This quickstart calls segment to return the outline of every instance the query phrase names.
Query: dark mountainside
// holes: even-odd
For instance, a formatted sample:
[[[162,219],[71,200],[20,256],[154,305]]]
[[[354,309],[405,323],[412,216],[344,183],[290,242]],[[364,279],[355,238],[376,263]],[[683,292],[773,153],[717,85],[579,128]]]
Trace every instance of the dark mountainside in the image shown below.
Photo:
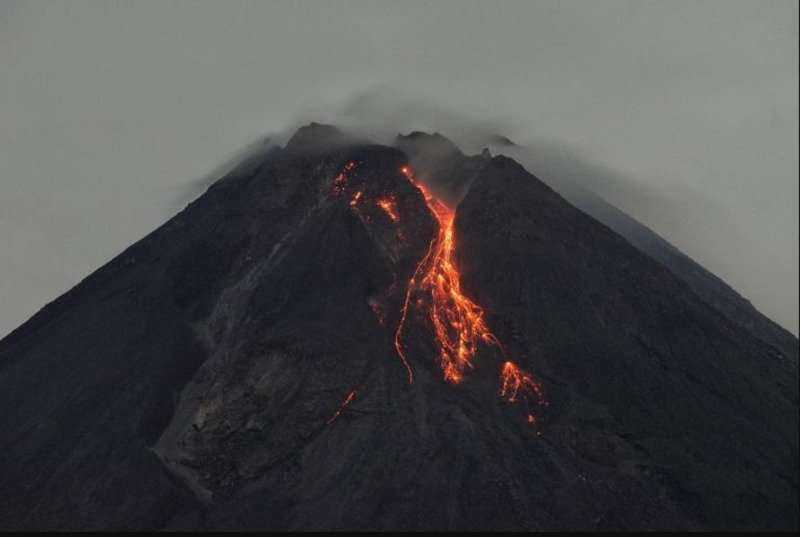
[[[704,268],[657,234],[608,202],[588,191],[565,194],[569,201],[588,214],[609,227],[639,249],[649,255],[691,286],[700,297],[730,319],[775,348],[788,359],[795,360],[800,350],[798,339],[785,329],[758,311],[751,303],[714,274]]]
[[[333,128],[313,124],[300,130],[283,149],[273,149],[240,165],[178,215],[45,308],[0,343],[0,500],[0,530],[577,530],[798,530],[798,356],[786,357],[718,311],[663,266],[569,203],[509,158],[452,153],[423,162],[424,147],[445,147],[449,142],[419,132],[399,139],[396,149],[347,138]],[[401,171],[410,158],[415,172],[441,197],[461,200],[454,221],[456,256],[465,293],[480,305],[509,359],[541,381],[550,406],[542,408],[507,402],[499,394],[504,359],[496,347],[483,345],[460,385],[443,381],[429,319],[412,311],[402,340],[415,381],[411,384],[394,342],[409,281],[439,230],[422,192]],[[468,176],[469,189],[453,189]]]
[[[747,300],[722,280],[686,255],[662,237],[594,192],[591,188],[597,174],[608,177],[612,172],[591,166],[572,155],[567,163],[557,155],[557,150],[544,148],[539,149],[526,157],[536,165],[532,173],[541,172],[543,180],[576,207],[612,229],[640,250],[652,257],[688,284],[698,295],[728,318],[772,346],[790,360],[794,360],[800,352],[799,340],[785,329],[761,313]],[[527,150],[505,137],[496,135],[488,138],[485,143],[502,152],[511,149],[512,154]]]

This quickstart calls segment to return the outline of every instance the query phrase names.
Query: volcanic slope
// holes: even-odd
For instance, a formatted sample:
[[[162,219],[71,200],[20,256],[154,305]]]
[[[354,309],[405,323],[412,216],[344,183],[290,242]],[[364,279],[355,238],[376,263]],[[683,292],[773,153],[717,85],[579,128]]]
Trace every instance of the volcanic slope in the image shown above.
[[[665,268],[568,203],[510,159],[486,155],[445,162],[429,175],[471,173],[474,181],[455,212],[453,258],[462,288],[500,344],[482,343],[459,383],[445,381],[423,286],[407,289],[440,233],[423,192],[409,180],[406,152],[347,138],[334,128],[313,124],[299,130],[287,145],[242,164],[169,222],[107,264],[0,342],[0,492],[0,529],[119,530],[494,530],[797,529],[797,367],[775,357],[769,347],[719,314]],[[547,406],[500,396],[508,361],[542,385]],[[400,342],[406,363],[397,351],[397,329],[410,296],[412,301]]]
[[[520,146],[504,136],[491,136],[485,142],[490,148],[523,162],[531,173],[539,177],[576,207],[609,227],[639,249],[653,258],[687,283],[700,297],[735,323],[775,348],[774,352],[796,362],[800,348],[797,337],[761,313],[747,300],[721,279],[682,252],[668,241],[603,198],[596,190],[602,190],[602,184],[624,184],[630,179],[602,167],[594,165],[573,154],[565,153],[563,149],[538,142],[530,147]],[[426,153],[441,154],[441,143],[425,143]]]

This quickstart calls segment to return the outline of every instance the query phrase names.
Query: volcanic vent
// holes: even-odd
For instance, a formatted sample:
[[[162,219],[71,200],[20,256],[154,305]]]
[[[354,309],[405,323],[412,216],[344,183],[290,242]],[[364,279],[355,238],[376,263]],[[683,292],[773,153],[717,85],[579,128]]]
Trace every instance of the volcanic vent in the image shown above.
[[[287,144],[247,159],[178,215],[92,275],[0,342],[0,427],[0,529],[121,530],[563,530],[797,529],[797,364],[717,311],[664,267],[570,204],[510,158],[466,155],[442,136],[411,133],[391,147],[345,136],[335,128],[313,124],[299,130]]]

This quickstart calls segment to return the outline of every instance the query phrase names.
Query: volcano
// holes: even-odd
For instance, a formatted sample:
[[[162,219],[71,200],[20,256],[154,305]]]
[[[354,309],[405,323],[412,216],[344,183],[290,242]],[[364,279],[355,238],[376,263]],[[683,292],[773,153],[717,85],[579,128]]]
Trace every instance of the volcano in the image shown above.
[[[0,342],[0,530],[304,530],[510,530],[798,530],[798,340],[765,321],[744,307],[735,316],[663,260],[584,212],[507,156],[467,155],[443,136],[412,132],[385,146],[344,134],[335,127],[313,124],[300,128],[284,147],[272,147],[247,158],[183,211],[50,304]]]

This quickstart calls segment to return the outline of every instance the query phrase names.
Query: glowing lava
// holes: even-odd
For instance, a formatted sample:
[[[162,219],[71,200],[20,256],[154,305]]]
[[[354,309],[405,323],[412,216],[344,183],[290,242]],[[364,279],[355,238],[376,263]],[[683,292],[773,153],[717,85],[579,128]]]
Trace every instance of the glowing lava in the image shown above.
[[[400,221],[397,211],[395,202],[393,198],[390,197],[385,199],[381,199],[377,201],[377,205],[390,217],[392,221],[396,223]]]
[[[353,161],[349,161],[343,168],[338,175],[334,178],[332,187],[332,191],[334,195],[338,196],[344,193],[347,185],[347,174],[351,171],[356,167],[356,163]]]
[[[347,406],[352,403],[355,397],[356,391],[354,388],[347,396],[343,401],[341,405],[332,416],[325,424],[329,425],[334,422],[342,413]]]
[[[515,403],[521,400],[537,402],[541,406],[546,406],[543,391],[540,383],[534,380],[530,374],[519,368],[510,361],[506,361],[501,372],[501,376],[502,386],[500,395],[510,403]],[[535,418],[530,414],[528,422],[535,423]]]
[[[410,282],[395,340],[396,348],[409,370],[409,381],[413,380],[401,341],[412,294],[416,294],[418,298],[414,305],[427,310],[432,323],[439,352],[438,360],[446,381],[456,384],[461,383],[465,369],[472,368],[472,361],[477,352],[479,342],[494,345],[502,350],[497,340],[489,331],[481,308],[461,292],[460,275],[454,261],[454,224],[455,212],[443,203],[437,200],[421,185],[416,182],[410,170],[405,167],[400,170],[409,180],[422,190],[428,207],[439,222],[439,235],[432,242],[426,255],[419,264]]]
[[[538,419],[530,410],[529,405],[547,406],[542,387],[531,375],[508,360],[499,341],[489,330],[481,307],[462,293],[460,275],[454,259],[455,246],[454,235],[455,211],[431,195],[424,186],[417,182],[409,168],[404,167],[400,170],[422,193],[428,208],[440,224],[438,234],[431,242],[426,254],[417,266],[409,283],[395,336],[395,347],[408,373],[409,383],[413,383],[413,371],[405,354],[402,339],[409,313],[421,312],[430,319],[438,352],[438,364],[446,381],[455,384],[461,383],[466,370],[471,369],[481,342],[496,347],[505,359],[501,371],[501,397],[510,404],[523,403],[527,423],[538,430]],[[337,196],[344,194],[347,187],[348,175],[357,165],[350,160],[333,180],[332,193]],[[394,196],[389,196],[375,200],[376,206],[384,211],[396,225],[400,220]],[[361,217],[362,191],[355,191],[348,203]],[[332,423],[355,398],[354,390],[345,398],[340,407],[327,423]],[[382,325],[384,320],[377,303],[369,302]],[[397,226],[398,239],[403,240],[402,229]],[[397,282],[392,283],[389,293],[393,291]]]

